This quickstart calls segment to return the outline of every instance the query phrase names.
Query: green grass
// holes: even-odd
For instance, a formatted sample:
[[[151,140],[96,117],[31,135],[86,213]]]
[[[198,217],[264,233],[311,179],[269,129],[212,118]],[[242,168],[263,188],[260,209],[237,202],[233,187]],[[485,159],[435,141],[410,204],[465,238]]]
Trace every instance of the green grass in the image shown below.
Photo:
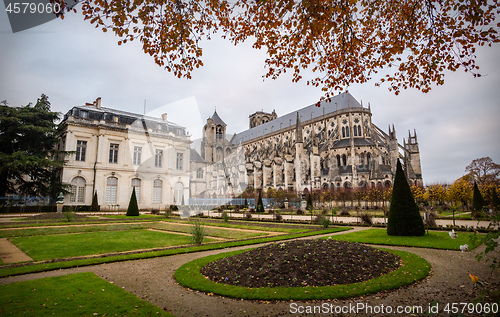
[[[202,223],[206,235],[214,237],[218,237],[228,239],[244,239],[268,235],[268,233],[264,232],[250,232],[235,230],[220,229],[211,227],[205,227],[212,225],[209,223]],[[192,224],[188,225],[190,226],[185,225],[172,223],[156,223],[151,225],[151,227],[157,229],[171,231],[187,233],[191,233],[192,228]]]
[[[158,215],[142,214],[138,216],[126,216],[125,214],[123,215],[102,215],[101,218],[107,218],[123,220],[123,219],[130,220],[142,220],[146,219],[149,220],[153,220],[157,219],[160,220],[164,220],[166,216],[162,215]]]
[[[206,257],[189,262],[177,269],[175,273],[175,278],[181,285],[197,290],[234,298],[257,300],[319,300],[360,296],[377,292],[401,287],[407,285],[424,278],[429,274],[431,266],[426,260],[412,253],[400,251],[381,249],[399,256],[403,261],[403,266],[396,270],[388,274],[363,282],[345,285],[340,285],[317,287],[272,287],[252,288],[216,283],[206,278],[200,273],[200,269],[205,265],[213,261],[241,253],[247,250],[240,250]]]
[[[101,231],[132,230],[130,229],[146,229],[152,227],[152,224],[146,223],[118,223],[116,224],[88,225],[82,226],[74,226],[76,225],[68,226],[54,227],[54,226],[43,228],[39,228],[33,227],[22,229],[10,229],[0,230],[0,238],[18,237],[31,236],[48,235],[70,233],[90,232]]]
[[[469,233],[457,232],[458,237],[455,239],[451,239],[448,232],[438,231],[430,231],[423,236],[417,237],[393,236],[387,235],[386,229],[368,229],[366,230],[340,235],[332,236],[332,239],[354,242],[383,245],[418,247],[454,250],[460,250],[460,245],[468,244],[470,249],[477,247],[470,244],[469,238],[470,234]]]
[[[283,225],[290,226],[296,226],[299,228],[288,228],[284,226],[272,227],[266,227],[265,224],[282,225],[281,223],[274,223],[258,222],[264,226],[255,225],[255,222],[250,221],[246,221],[238,219],[231,219],[228,223],[220,222],[213,222],[205,221],[204,222],[202,218],[202,224],[208,226],[213,226],[229,228],[241,229],[254,230],[265,231],[278,232],[295,233],[307,231],[308,229],[301,228],[305,224],[295,224],[287,223]],[[165,219],[165,221],[172,222],[189,223],[189,221],[181,221],[177,220]],[[235,224],[231,221],[236,221],[246,223],[244,224]],[[319,228],[321,226],[316,226]]]
[[[36,261],[99,254],[114,252],[163,247],[191,244],[191,236],[146,230],[129,230],[125,231],[94,232],[71,234],[50,235],[10,238],[9,240],[25,252]]]
[[[86,259],[49,263],[43,263],[25,266],[4,268],[0,267],[0,277],[10,276],[68,268],[86,266],[106,263],[151,258],[179,254],[212,250],[256,244],[270,242],[286,240],[303,237],[306,237],[343,231],[351,229],[350,227],[336,227],[322,230],[274,236],[241,241],[234,241],[215,243],[198,246],[188,246],[179,248],[131,254],[127,254],[105,257],[99,257]]]
[[[153,316],[171,316],[170,314],[151,304],[98,277],[92,273],[79,273],[56,277],[51,277],[29,281],[0,285],[0,315],[7,316],[85,316]]]

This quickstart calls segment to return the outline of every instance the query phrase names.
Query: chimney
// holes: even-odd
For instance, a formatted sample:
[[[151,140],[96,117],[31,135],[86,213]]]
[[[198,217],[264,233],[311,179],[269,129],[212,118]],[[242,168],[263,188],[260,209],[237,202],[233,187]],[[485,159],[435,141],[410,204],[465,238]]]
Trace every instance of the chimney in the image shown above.
[[[95,102],[96,103],[94,103],[97,108],[100,109],[101,109],[101,97],[98,97]]]
[[[161,116],[161,119],[165,122],[167,122],[167,113],[163,113]]]

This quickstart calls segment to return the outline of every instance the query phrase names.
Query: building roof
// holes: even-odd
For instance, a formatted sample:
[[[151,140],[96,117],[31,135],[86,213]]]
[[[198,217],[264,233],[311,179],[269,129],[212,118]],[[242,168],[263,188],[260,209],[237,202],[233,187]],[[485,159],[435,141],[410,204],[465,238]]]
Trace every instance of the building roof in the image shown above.
[[[220,118],[216,111],[215,111],[211,118],[214,122],[214,123],[218,125],[222,125],[226,126],[225,122]]]
[[[206,163],[206,162],[196,150],[197,149],[190,149],[190,161],[192,161],[198,163]]]
[[[324,100],[319,103],[319,107],[317,103],[316,103],[285,115],[273,120],[255,127],[236,134],[232,141],[233,144],[237,144],[248,141],[253,139],[288,127],[296,126],[297,116],[302,123],[308,120],[314,119],[336,111],[351,108],[362,108],[362,106],[350,93],[346,92],[333,97],[328,100]]]

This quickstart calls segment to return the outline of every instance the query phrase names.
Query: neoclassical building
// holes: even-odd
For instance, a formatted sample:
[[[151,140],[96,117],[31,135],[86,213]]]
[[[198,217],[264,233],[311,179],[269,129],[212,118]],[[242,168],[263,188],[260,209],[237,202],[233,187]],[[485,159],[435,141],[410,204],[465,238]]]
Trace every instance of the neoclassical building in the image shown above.
[[[250,116],[250,128],[234,135],[230,139],[226,138],[226,125],[216,112],[207,122],[203,129],[203,138],[200,155],[196,156],[198,161],[192,164],[192,180],[196,181],[197,186],[191,188],[191,196],[196,197],[217,197],[237,194],[248,188],[267,190],[269,188],[291,190],[301,193],[321,189],[329,189],[391,186],[393,181],[397,159],[402,161],[410,184],[423,185],[419,148],[416,132],[410,133],[407,140],[403,140],[403,145],[398,143],[394,125],[385,132],[373,123],[370,105],[364,107],[350,93],[343,93],[321,103],[308,106],[280,117],[274,113],[256,112]]]
[[[65,196],[65,205],[91,205],[93,193],[97,192],[101,210],[116,209],[126,209],[130,200],[132,189],[135,187],[139,208],[163,208],[167,205],[187,203],[189,197],[190,139],[183,127],[169,121],[165,113],[160,119],[103,107],[100,97],[95,102],[74,107],[66,113],[60,125],[60,140],[59,149],[74,152],[66,157],[67,163],[63,168],[61,176],[63,183],[71,185],[71,194]]]

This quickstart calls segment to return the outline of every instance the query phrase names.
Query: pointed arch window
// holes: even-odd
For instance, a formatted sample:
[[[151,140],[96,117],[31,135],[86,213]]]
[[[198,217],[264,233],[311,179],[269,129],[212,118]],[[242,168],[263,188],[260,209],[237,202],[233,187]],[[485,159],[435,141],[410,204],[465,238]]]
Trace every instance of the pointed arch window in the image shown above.
[[[358,136],[362,136],[361,129],[361,125],[358,125],[357,130],[358,128]]]
[[[347,166],[347,157],[344,153],[342,156],[342,160],[343,166]]]
[[[343,138],[346,137],[345,131],[345,127],[342,127],[342,136]]]

